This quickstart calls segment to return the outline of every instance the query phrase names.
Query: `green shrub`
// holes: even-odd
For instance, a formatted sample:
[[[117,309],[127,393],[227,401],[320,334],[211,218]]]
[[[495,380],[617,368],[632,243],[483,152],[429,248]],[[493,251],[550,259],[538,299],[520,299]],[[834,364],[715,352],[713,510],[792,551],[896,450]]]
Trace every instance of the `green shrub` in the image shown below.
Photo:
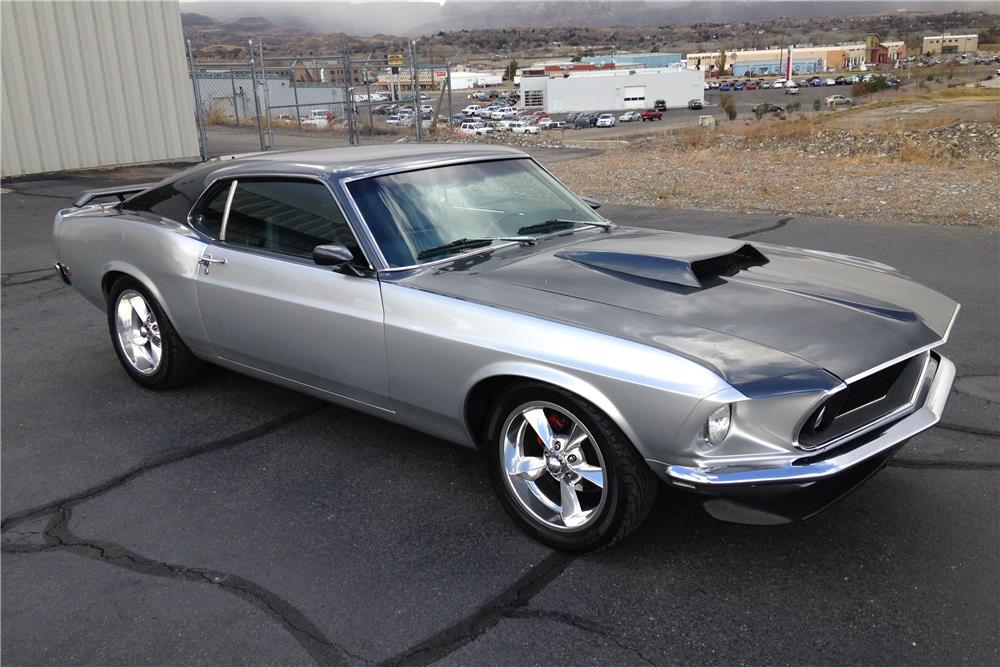
[[[813,101],[813,107],[814,111],[820,111],[822,103],[820,99],[818,98]]]

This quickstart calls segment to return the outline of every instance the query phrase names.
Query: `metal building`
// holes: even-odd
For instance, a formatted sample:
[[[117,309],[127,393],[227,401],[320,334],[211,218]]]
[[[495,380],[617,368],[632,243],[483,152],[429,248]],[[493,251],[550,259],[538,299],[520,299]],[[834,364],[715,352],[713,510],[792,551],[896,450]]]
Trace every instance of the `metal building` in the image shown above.
[[[609,63],[615,63],[619,68],[629,65],[635,65],[648,68],[668,67],[682,62],[684,57],[679,53],[641,53],[633,54],[621,53],[619,54],[584,57],[581,62],[592,64],[603,65]]]
[[[523,106],[530,108],[541,108],[550,114],[579,111],[610,111],[651,108],[656,100],[664,100],[668,108],[685,107],[691,99],[704,100],[704,74],[699,71],[673,67],[630,70],[622,69],[549,76],[522,76],[520,83]]]
[[[2,24],[2,164],[0,175],[7,177],[53,171],[194,158],[200,155],[192,89],[187,69],[178,0],[61,2],[4,0],[0,5]]]

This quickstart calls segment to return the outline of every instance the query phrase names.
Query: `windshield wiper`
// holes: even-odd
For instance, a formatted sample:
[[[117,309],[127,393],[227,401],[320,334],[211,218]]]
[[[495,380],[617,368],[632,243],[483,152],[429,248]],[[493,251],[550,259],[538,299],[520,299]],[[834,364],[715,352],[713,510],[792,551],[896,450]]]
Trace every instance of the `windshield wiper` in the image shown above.
[[[426,259],[437,255],[484,247],[488,246],[496,241],[503,241],[518,242],[528,244],[533,244],[537,240],[530,236],[503,236],[498,237],[464,238],[455,240],[448,243],[433,247],[420,251],[417,255],[418,260]]]
[[[565,229],[569,229],[578,224],[596,226],[609,231],[613,226],[611,222],[601,221],[573,220],[557,218],[553,218],[544,222],[523,227],[518,230],[518,234],[533,234],[560,231]]]

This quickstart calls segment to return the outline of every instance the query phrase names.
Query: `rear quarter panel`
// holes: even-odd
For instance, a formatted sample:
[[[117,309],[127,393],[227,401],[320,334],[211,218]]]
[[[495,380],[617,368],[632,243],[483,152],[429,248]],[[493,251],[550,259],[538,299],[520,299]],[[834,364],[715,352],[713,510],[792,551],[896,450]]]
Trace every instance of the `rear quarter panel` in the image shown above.
[[[85,298],[104,311],[107,306],[103,280],[110,272],[120,272],[131,276],[144,285],[159,303],[178,332],[194,353],[203,356],[212,354],[199,314],[196,287],[198,260],[206,245],[193,231],[173,221],[159,217],[133,213],[126,214],[108,206],[96,205],[77,209],[62,210],[56,217],[54,227],[54,241],[57,258],[72,270],[72,284]]]

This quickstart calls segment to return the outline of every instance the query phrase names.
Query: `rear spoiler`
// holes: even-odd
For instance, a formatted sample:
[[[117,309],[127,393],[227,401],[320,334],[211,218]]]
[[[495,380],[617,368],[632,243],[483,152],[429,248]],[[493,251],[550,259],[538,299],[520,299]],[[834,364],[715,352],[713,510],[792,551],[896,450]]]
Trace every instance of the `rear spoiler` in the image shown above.
[[[145,191],[157,183],[144,183],[131,185],[91,190],[81,193],[73,203],[74,207],[82,207],[94,200],[112,197],[117,197],[121,203],[130,196]]]

